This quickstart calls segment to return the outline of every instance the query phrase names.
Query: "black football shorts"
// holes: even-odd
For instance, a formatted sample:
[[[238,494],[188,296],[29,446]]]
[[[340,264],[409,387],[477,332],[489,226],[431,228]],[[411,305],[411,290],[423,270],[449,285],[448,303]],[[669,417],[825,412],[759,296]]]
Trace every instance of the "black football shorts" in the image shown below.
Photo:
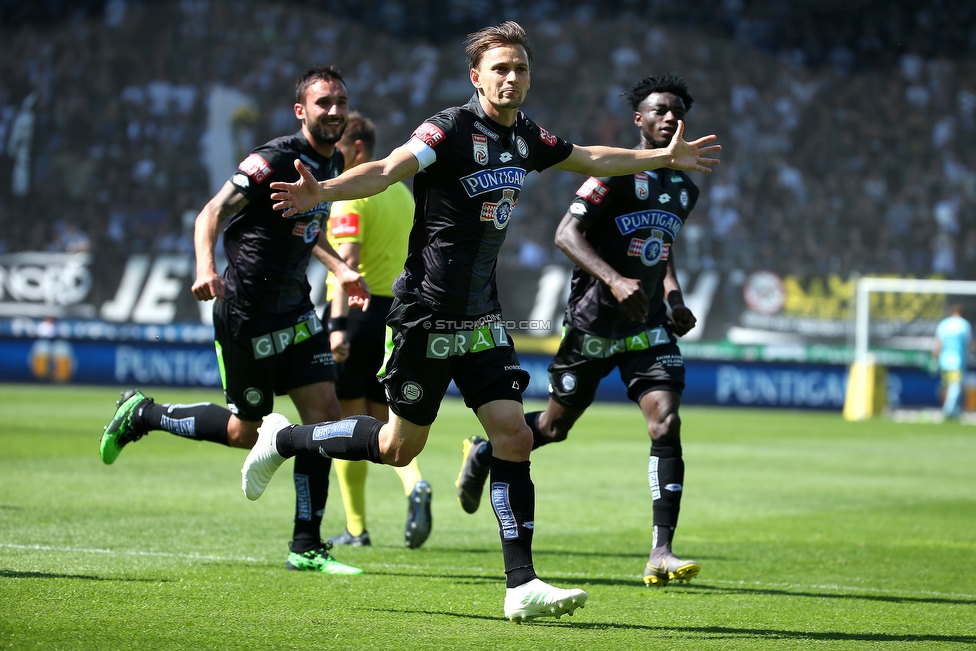
[[[600,381],[616,367],[627,389],[629,399],[638,402],[645,393],[654,390],[668,390],[681,394],[685,384],[685,369],[680,351],[669,331],[663,325],[616,341],[590,335],[568,324],[557,353],[549,367],[549,394],[555,401],[571,409],[585,410],[593,401]]]
[[[281,396],[293,389],[324,381],[335,381],[336,375],[327,331],[310,303],[295,311],[279,314],[258,313],[246,310],[230,298],[216,301],[214,309],[215,344],[223,388],[229,409],[242,420],[259,421],[273,410],[274,396]]]
[[[465,316],[459,317],[435,313],[419,301],[403,302],[395,298],[387,323],[392,331],[393,347],[382,382],[386,392],[387,402],[395,414],[414,424],[423,426],[431,424],[435,419],[441,402],[452,380],[464,398],[466,406],[475,411],[483,405],[495,400],[514,400],[520,402],[529,380],[529,374],[521,368],[513,345],[498,315],[492,314],[474,318]]]

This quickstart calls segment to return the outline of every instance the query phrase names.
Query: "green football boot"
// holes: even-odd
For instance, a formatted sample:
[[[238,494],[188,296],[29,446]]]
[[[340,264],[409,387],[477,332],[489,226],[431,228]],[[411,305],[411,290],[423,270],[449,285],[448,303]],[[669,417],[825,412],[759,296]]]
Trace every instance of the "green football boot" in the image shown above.
[[[129,443],[137,440],[149,432],[134,424],[135,417],[143,405],[153,402],[152,398],[146,396],[136,389],[131,389],[122,393],[121,398],[117,403],[117,409],[113,418],[105,428],[100,441],[100,456],[104,464],[112,464],[118,457],[123,447]]]

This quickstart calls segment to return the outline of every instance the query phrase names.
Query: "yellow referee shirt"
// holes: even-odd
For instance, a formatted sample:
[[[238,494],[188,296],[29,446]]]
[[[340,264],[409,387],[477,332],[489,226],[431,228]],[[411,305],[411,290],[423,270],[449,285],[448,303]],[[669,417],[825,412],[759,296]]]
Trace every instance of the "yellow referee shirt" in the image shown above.
[[[356,200],[335,202],[332,207],[327,234],[328,240],[336,251],[341,243],[354,242],[361,244],[359,272],[368,284],[371,295],[393,297],[392,284],[402,271],[407,252],[409,233],[413,224],[414,200],[409,188],[402,182],[396,182],[380,194]],[[328,287],[327,299],[331,301],[333,290],[331,281]]]

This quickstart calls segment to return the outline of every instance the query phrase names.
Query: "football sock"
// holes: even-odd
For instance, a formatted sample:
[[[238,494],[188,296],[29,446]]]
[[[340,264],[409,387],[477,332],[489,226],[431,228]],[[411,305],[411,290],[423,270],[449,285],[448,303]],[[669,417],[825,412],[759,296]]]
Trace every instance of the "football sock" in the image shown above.
[[[506,587],[513,588],[537,578],[533,565],[532,552],[532,541],[534,526],[534,512],[535,502],[534,487],[529,473],[530,461],[512,462],[492,457],[491,461],[490,476],[491,503],[498,522],[506,575]]]
[[[538,425],[539,418],[543,412],[536,412],[526,413],[524,419],[526,423],[532,431],[533,437],[533,445],[532,449],[534,450],[542,446],[553,442],[551,439],[544,437]]]
[[[394,468],[400,478],[404,488],[405,496],[409,497],[413,489],[417,482],[423,479],[416,458],[414,458],[408,465]]]
[[[660,445],[652,442],[648,471],[648,478],[653,500],[653,523],[655,530],[655,547],[670,545],[673,530],[677,525],[683,488],[684,468],[680,443]],[[665,536],[661,536],[666,529],[670,532]]]
[[[655,551],[661,552],[664,551],[670,551],[674,532],[674,527],[670,527],[661,525],[653,525],[653,539],[651,555],[653,556]]]
[[[354,416],[343,420],[309,425],[295,425],[283,428],[277,433],[276,448],[283,457],[288,458],[301,451],[311,451],[335,459],[344,459],[353,461],[366,460],[376,463],[382,463],[380,458],[378,436],[383,423],[377,419],[367,416]]]
[[[300,553],[313,549],[321,544],[320,531],[321,522],[324,515],[329,485],[329,473],[331,466],[331,459],[311,451],[301,451],[295,455],[294,470],[293,476],[296,494],[296,504],[293,539],[290,545],[290,551]]]
[[[148,403],[137,416],[145,427],[151,430],[163,430],[176,435],[195,440],[215,442],[224,445],[228,445],[227,427],[231,414],[228,409],[211,403],[179,404],[160,404]]]
[[[346,515],[346,528],[352,536],[359,536],[366,528],[366,482],[369,464],[364,461],[351,461],[336,459],[335,464],[336,474],[340,484],[342,497]]]

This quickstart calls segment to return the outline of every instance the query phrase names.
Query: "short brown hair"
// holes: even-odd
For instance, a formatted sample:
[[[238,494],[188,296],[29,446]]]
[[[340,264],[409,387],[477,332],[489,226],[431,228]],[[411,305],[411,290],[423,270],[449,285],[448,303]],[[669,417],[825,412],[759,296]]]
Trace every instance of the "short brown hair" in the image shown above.
[[[357,111],[349,113],[344,131],[342,137],[342,142],[350,144],[354,144],[358,140],[362,141],[367,158],[371,159],[375,150],[376,140],[376,129],[374,123],[368,118]]]
[[[465,41],[465,53],[471,69],[477,68],[485,52],[495,47],[507,45],[523,47],[530,63],[532,59],[532,53],[525,30],[517,23],[513,21],[506,21],[497,26],[486,27],[468,35]]]
[[[321,81],[336,80],[344,84],[345,83],[341,73],[335,66],[329,65],[327,66],[320,66],[307,70],[296,84],[296,95],[295,99],[296,103],[304,105],[305,98],[308,88],[316,82]]]

